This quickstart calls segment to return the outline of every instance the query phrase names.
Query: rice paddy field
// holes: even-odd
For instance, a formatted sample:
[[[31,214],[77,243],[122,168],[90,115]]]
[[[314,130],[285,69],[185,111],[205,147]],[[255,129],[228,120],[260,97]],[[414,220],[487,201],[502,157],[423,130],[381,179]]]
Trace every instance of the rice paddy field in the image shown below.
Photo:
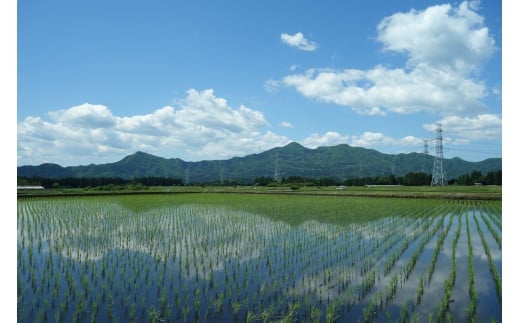
[[[500,201],[360,197],[234,194],[212,194],[208,193],[71,197],[29,197],[17,199],[17,317],[19,322],[445,322],[502,322],[502,205]]]

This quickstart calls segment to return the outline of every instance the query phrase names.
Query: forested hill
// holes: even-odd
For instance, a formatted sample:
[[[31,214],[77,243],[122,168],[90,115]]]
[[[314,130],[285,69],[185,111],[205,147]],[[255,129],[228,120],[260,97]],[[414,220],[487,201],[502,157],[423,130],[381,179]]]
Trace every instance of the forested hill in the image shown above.
[[[130,155],[117,162],[95,165],[63,167],[55,164],[44,164],[37,166],[18,166],[18,176],[23,177],[63,178],[70,177],[118,177],[126,179],[148,177],[157,177],[180,178],[186,183],[204,183],[228,181],[251,181],[256,177],[271,177],[279,179],[291,176],[299,176],[309,178],[317,178],[328,177],[340,180],[352,178],[373,177],[387,175],[403,176],[411,172],[431,172],[433,166],[434,156],[419,153],[399,154],[385,154],[375,150],[349,146],[345,144],[334,146],[308,149],[295,142],[257,154],[223,160],[209,160],[194,162],[187,162],[177,158],[168,159],[141,152]],[[444,159],[443,163],[445,172],[449,180],[474,171],[485,173],[502,169],[502,158],[487,159],[479,162],[468,162],[456,157],[452,159]]]

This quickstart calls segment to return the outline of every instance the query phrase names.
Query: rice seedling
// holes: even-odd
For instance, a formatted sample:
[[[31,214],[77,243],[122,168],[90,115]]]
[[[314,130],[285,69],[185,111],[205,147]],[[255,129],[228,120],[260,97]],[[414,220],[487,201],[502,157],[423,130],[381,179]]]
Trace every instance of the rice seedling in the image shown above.
[[[441,300],[437,305],[436,309],[436,314],[437,320],[442,320],[446,319],[449,321],[452,317],[450,310],[450,304],[455,301],[451,297],[456,278],[456,254],[457,244],[460,236],[461,228],[461,215],[460,213],[457,215],[458,223],[456,230],[455,235],[452,242],[451,257],[451,268],[449,276],[444,282],[444,293]]]
[[[400,309],[400,313],[399,320],[397,321],[405,323],[407,322],[408,314],[408,302],[404,302],[401,307]]]
[[[473,249],[471,239],[471,233],[469,229],[469,224],[468,213],[465,214],[466,226],[466,230],[468,245],[468,270],[469,292],[471,302],[469,306],[468,317],[471,322],[476,322],[477,300],[477,294],[475,286],[474,278],[473,257]]]
[[[419,280],[419,281],[416,293],[416,304],[418,305],[421,303],[422,297],[424,293],[424,283],[425,279],[424,276],[421,276]]]
[[[322,314],[323,314],[320,308],[316,306],[313,305],[311,308],[310,312],[311,317],[311,321],[315,323],[319,323],[321,320]]]
[[[326,307],[326,321],[327,323],[331,323],[335,322],[341,317],[339,313],[339,308],[340,304],[336,301]]]
[[[264,323],[269,322],[273,317],[275,313],[274,305],[272,304],[270,304],[270,306],[262,311],[260,315]]]

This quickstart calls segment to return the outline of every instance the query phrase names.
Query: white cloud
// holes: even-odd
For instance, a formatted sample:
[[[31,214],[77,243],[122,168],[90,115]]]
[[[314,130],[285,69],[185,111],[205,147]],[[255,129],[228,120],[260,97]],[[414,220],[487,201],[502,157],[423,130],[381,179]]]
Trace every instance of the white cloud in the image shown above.
[[[483,22],[483,18],[475,10],[478,6],[472,3],[462,2],[456,9],[448,5],[433,6],[421,11],[412,10],[407,13],[397,13],[389,17],[384,18],[378,26],[378,39],[383,45],[384,50],[403,53],[408,56],[407,64],[401,68],[390,68],[379,65],[366,70],[352,69],[336,70],[324,68],[320,69],[310,69],[303,73],[289,75],[283,78],[283,84],[294,88],[304,96],[315,100],[349,107],[359,114],[376,115],[384,115],[388,113],[407,114],[425,111],[445,116],[450,115],[473,115],[485,113],[487,109],[483,101],[488,94],[485,83],[471,76],[478,71],[483,61],[491,57],[495,50],[494,42]]]
[[[376,115],[383,115],[389,112],[400,114],[408,114],[426,111],[443,115],[458,113],[472,113],[485,111],[485,106],[481,101],[486,95],[485,85],[464,78],[457,74],[451,74],[441,70],[433,69],[424,65],[409,71],[402,69],[389,69],[379,65],[367,71],[352,69],[348,69],[340,71],[327,69],[310,69],[306,73],[286,76],[283,80],[284,84],[293,87],[304,96],[325,102],[351,107],[355,111],[361,114]]]
[[[297,32],[296,34],[292,35],[286,33],[282,33],[280,37],[281,40],[286,44],[292,47],[294,47],[301,50],[308,51],[313,51],[317,49],[318,48],[318,44],[314,42],[307,40],[301,32]]]
[[[417,151],[417,149],[423,145],[423,140],[414,136],[409,135],[402,138],[397,139],[379,132],[373,132],[367,131],[360,135],[342,135],[334,131],[329,131],[324,134],[313,133],[303,140],[303,145],[311,149],[324,146],[331,146],[341,144],[347,144],[352,146],[373,149],[383,152],[404,152]]]
[[[110,111],[106,106],[100,105],[94,105],[86,103],[79,106],[75,106],[68,109],[51,112],[49,112],[49,116],[57,123],[66,123],[74,125],[78,127],[101,128],[109,127],[114,125],[114,119]]]
[[[310,148],[315,148],[325,146],[330,146],[347,143],[349,136],[343,136],[338,133],[333,131],[329,131],[322,135],[315,133],[311,134],[309,137],[305,138],[303,142],[303,146]]]
[[[475,68],[481,61],[490,57],[494,51],[494,41],[489,34],[488,28],[483,25],[485,19],[476,12],[477,6],[463,2],[455,8],[448,4],[431,6],[423,11],[412,10],[407,13],[397,13],[382,20],[378,26],[378,40],[382,42],[385,50],[405,53],[409,55],[409,64],[414,65],[426,64],[438,68],[455,69],[465,74]]]
[[[448,116],[436,122],[441,124],[443,132],[452,137],[456,138],[459,143],[468,143],[472,141],[493,138],[500,138],[502,130],[502,120],[500,116],[495,114],[482,114],[475,117],[470,117]],[[436,123],[432,124],[427,124],[423,125],[423,128],[430,132],[434,132],[436,128]]]
[[[385,136],[383,133],[377,132],[366,132],[359,136],[354,136],[352,139],[352,145],[355,146],[367,147],[371,147],[379,145],[384,145],[395,144],[396,140],[390,137]]]
[[[395,147],[405,147],[414,148],[419,146],[423,143],[422,139],[411,136],[406,136],[400,139],[397,139],[379,132],[365,132],[360,136],[353,136],[351,142],[352,145],[367,148],[384,148],[380,151],[385,151],[384,147],[388,148]]]
[[[112,162],[126,155],[139,150],[165,157],[178,157],[189,160],[225,158],[256,152],[259,148],[266,149],[287,144],[290,139],[265,130],[270,126],[262,113],[244,106],[233,108],[228,105],[226,100],[215,96],[212,89],[198,91],[191,89],[180,103],[180,107],[176,108],[168,106],[158,109],[149,114],[126,116],[114,116],[107,106],[86,104],[48,113],[51,120],[44,120],[39,117],[31,116],[18,123],[18,161],[19,165],[32,164],[39,164],[43,162],[58,162],[63,165],[75,165],[93,162]]]
[[[284,121],[283,121],[279,123],[278,126],[284,128],[293,128],[293,126],[290,122]]]

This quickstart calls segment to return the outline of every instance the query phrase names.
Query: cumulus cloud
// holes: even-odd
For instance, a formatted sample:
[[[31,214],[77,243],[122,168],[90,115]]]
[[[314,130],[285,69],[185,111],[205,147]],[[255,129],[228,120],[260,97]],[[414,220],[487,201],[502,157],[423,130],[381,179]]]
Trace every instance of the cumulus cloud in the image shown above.
[[[378,26],[378,40],[382,42],[385,50],[406,53],[409,57],[408,64],[415,65],[426,64],[439,68],[454,69],[464,74],[476,68],[481,61],[492,56],[495,44],[493,39],[489,34],[488,28],[484,26],[484,18],[477,13],[478,6],[464,1],[457,7],[453,7],[449,4],[438,5],[432,6],[422,11],[411,10],[407,13],[397,13],[382,20]]]
[[[443,131],[453,138],[457,138],[458,142],[468,143],[474,141],[492,138],[501,138],[502,124],[501,116],[494,114],[482,114],[474,117],[470,117],[448,116],[438,121],[442,126]],[[423,125],[423,128],[430,132],[434,132],[436,128],[436,123],[428,124]]]
[[[308,137],[303,140],[303,145],[309,148],[315,148],[323,146],[330,146],[347,143],[350,136],[343,136],[338,133],[334,131],[329,131],[322,135],[315,133],[312,134]]]
[[[365,132],[360,136],[353,136],[351,142],[352,145],[362,147],[371,148],[395,146],[400,147],[416,147],[423,144],[422,139],[411,136],[406,136],[402,138],[398,139],[383,134],[379,132]]]
[[[333,131],[329,131],[323,134],[314,133],[303,140],[303,145],[311,149],[324,146],[331,146],[341,144],[346,144],[357,147],[376,149],[382,152],[390,152],[395,153],[396,151],[405,152],[416,151],[423,143],[422,139],[411,135],[400,138],[396,138],[384,134],[380,132],[373,132],[367,131],[360,135],[341,135],[340,133]]]
[[[473,77],[483,62],[494,54],[494,42],[483,22],[483,17],[476,12],[476,6],[467,2],[463,2],[457,7],[446,5],[433,6],[421,11],[412,10],[406,13],[397,13],[382,20],[378,26],[378,39],[383,45],[383,50],[405,54],[408,58],[406,65],[400,68],[391,68],[378,65],[367,70],[351,69],[340,70],[323,68],[319,69],[310,69],[303,73],[288,75],[282,81],[284,85],[294,88],[304,96],[319,101],[350,107],[357,113],[371,115],[384,115],[388,113],[407,114],[425,111],[445,116],[454,115],[482,114],[487,110],[483,100],[488,94],[485,83]]]
[[[416,68],[410,71],[403,69],[389,69],[382,66],[377,66],[369,70],[348,69],[340,71],[328,69],[310,69],[306,73],[286,76],[283,80],[285,85],[293,87],[304,96],[326,102],[350,107],[360,114],[375,115],[384,115],[388,112],[400,114],[407,114],[427,111],[444,115],[455,113],[480,112],[485,111],[486,107],[480,100],[487,94],[483,82],[476,82],[466,79],[459,75],[449,73],[429,67],[425,65]]]
[[[298,32],[293,35],[288,34],[286,33],[282,33],[280,37],[283,43],[284,43],[292,47],[294,47],[300,50],[309,51],[313,51],[317,49],[318,48],[318,44],[314,42],[307,40],[301,32]]]
[[[94,105],[86,103],[82,105],[69,108],[70,109],[49,112],[49,116],[57,123],[71,124],[78,127],[99,128],[106,128],[114,125],[114,119],[111,112],[106,106],[100,105]]]
[[[18,123],[18,161],[20,165],[59,161],[62,165],[74,165],[93,162],[112,162],[116,159],[139,150],[166,157],[179,157],[190,160],[225,158],[255,152],[260,148],[266,149],[287,144],[289,139],[266,130],[269,124],[262,113],[242,105],[237,108],[230,107],[225,99],[216,97],[212,89],[201,91],[190,89],[178,108],[167,106],[156,110],[148,114],[125,116],[114,116],[107,106],[85,104],[49,113],[50,121],[37,116],[30,116]]]

